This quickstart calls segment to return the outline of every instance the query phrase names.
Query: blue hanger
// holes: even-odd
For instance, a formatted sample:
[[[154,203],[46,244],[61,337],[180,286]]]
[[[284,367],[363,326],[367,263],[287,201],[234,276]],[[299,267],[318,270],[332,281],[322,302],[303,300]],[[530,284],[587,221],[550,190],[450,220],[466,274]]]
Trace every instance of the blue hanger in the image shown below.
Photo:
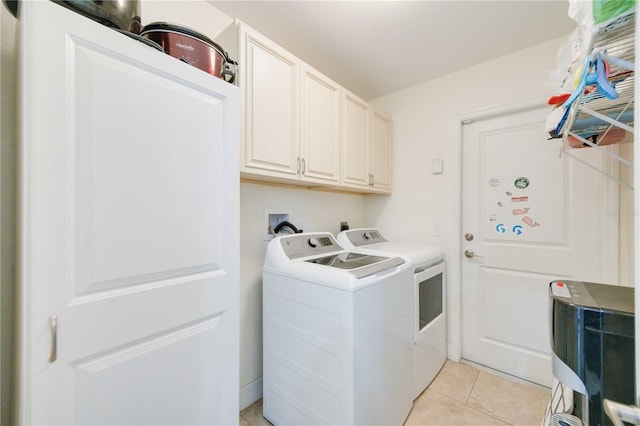
[[[562,106],[566,110],[556,129],[556,135],[560,134],[568,116],[569,111],[572,105],[584,91],[586,86],[595,84],[599,91],[606,97],[610,99],[617,99],[619,95],[613,86],[608,81],[606,74],[605,66],[600,53],[598,52],[595,60],[591,60],[590,57],[586,57],[578,85]],[[592,66],[594,67],[594,72],[589,72]]]

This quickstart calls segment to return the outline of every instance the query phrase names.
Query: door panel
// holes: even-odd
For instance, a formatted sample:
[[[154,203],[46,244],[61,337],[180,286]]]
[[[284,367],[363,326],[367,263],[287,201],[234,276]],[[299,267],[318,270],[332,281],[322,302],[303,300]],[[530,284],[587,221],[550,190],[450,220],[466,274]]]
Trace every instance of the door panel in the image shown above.
[[[378,189],[391,190],[391,176],[392,136],[392,123],[390,118],[374,110],[373,113],[372,158],[371,162],[372,168],[373,179],[372,186]]]
[[[238,419],[238,208],[239,204],[238,141],[239,89],[51,2],[24,2],[21,11],[22,136],[20,189],[21,195],[21,332],[20,412],[22,424],[232,424]],[[57,360],[47,362],[53,338],[47,318],[57,315]],[[41,72],[41,64],[47,63],[47,73]]]
[[[482,240],[496,242],[507,242],[524,246],[534,243],[545,245],[566,245],[568,217],[565,202],[568,198],[568,171],[564,161],[558,159],[557,144],[547,142],[541,138],[539,123],[524,123],[517,127],[506,127],[480,133],[479,137],[480,169],[479,177],[484,185],[480,185],[480,196],[483,201],[481,215],[483,227]]]
[[[483,329],[479,332],[483,340],[492,341],[497,344],[508,344],[521,351],[530,351],[536,353],[536,358],[542,358],[543,362],[548,362],[548,354],[545,349],[549,341],[549,329],[545,327],[539,327],[536,321],[540,318],[539,313],[546,312],[548,300],[546,293],[539,291],[539,283],[552,281],[556,276],[546,276],[541,274],[482,267],[480,273],[480,279],[479,286],[483,298],[481,320],[478,324]],[[525,327],[523,328],[514,327],[515,323]]]
[[[549,340],[548,283],[555,279],[577,279],[615,284],[617,267],[614,256],[606,255],[608,250],[616,250],[617,225],[608,214],[605,200],[616,200],[608,192],[610,187],[602,176],[559,155],[559,140],[549,141],[543,127],[549,110],[546,106],[475,121],[463,126],[463,235],[470,232],[474,236],[471,241],[463,240],[462,249],[476,255],[462,256],[463,358],[547,386],[552,382]],[[583,149],[578,155],[599,166],[604,164],[601,154]]]
[[[170,332],[148,338],[120,348],[83,359],[72,364],[73,408],[74,424],[95,424],[97,419],[102,424],[198,424],[204,418],[214,419],[223,411],[222,400],[217,397],[218,390],[209,386],[193,388],[194,384],[201,382],[202,371],[198,368],[180,367],[167,363],[167,359],[188,360],[196,365],[206,364],[216,357],[219,347],[225,343],[221,316],[215,316]],[[210,380],[224,380],[219,371],[212,370]],[[162,369],[162,375],[148,367],[150,364]]]
[[[351,94],[345,92],[342,105],[343,109],[342,114],[343,119],[342,128],[343,135],[342,138],[342,180],[343,184],[368,188],[369,184],[369,168],[368,164],[369,160],[369,107],[367,103]]]
[[[76,79],[72,89],[76,96],[69,105],[74,112],[75,176],[76,235],[78,284],[82,293],[147,283],[162,278],[169,278],[219,269],[222,258],[221,240],[203,239],[201,235],[221,235],[223,210],[215,203],[222,185],[220,173],[211,166],[221,154],[219,147],[202,138],[185,137],[187,133],[179,123],[188,123],[190,132],[203,135],[211,131],[211,123],[223,123],[224,104],[222,99],[204,95],[198,90],[186,88],[163,75],[142,70],[134,64],[72,44]],[[146,105],[159,91],[174,109],[162,104]],[[158,122],[176,123],[176,126],[157,126]],[[196,215],[192,203],[200,199]],[[166,241],[172,241],[172,247],[167,247]],[[127,100],[124,111],[122,100]]]
[[[308,66],[303,67],[303,114],[302,137],[302,158],[304,159],[303,176],[305,180],[336,184],[339,182],[340,156],[340,91],[338,85]]]
[[[275,172],[274,176],[283,174],[290,177],[297,175],[297,160],[299,156],[298,113],[299,106],[298,99],[299,64],[297,59],[257,34],[244,32],[242,36],[246,38],[246,62],[244,66],[244,78],[246,117],[244,125],[245,134],[244,159],[243,167],[249,172],[254,168]]]

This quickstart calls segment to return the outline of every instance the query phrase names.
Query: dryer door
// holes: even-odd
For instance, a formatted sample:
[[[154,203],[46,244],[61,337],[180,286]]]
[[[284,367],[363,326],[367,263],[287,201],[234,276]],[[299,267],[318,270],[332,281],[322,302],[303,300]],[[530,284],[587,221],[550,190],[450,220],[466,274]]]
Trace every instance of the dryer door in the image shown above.
[[[414,303],[414,343],[418,344],[424,339],[439,320],[444,320],[445,310],[445,272],[444,261],[425,269],[417,268],[414,278],[414,290],[415,294]]]

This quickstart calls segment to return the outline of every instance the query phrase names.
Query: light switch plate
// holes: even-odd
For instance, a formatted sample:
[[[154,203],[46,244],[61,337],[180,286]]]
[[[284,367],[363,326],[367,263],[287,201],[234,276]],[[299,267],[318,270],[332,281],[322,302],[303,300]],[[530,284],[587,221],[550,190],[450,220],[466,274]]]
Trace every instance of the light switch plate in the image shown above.
[[[433,159],[432,162],[432,174],[442,174],[443,172],[443,159]]]

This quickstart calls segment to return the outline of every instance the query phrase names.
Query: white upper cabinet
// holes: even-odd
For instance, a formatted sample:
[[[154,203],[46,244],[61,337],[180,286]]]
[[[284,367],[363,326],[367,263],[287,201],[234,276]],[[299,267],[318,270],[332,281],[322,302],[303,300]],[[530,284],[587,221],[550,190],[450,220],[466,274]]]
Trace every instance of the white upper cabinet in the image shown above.
[[[331,184],[339,184],[340,156],[340,86],[308,65],[302,65],[302,123],[301,146],[301,177],[303,181]]]
[[[241,155],[241,173],[256,173],[273,177],[296,178],[299,174],[299,112],[300,108],[299,85],[300,62],[297,58],[267,39],[244,25],[240,25],[239,60],[242,68],[240,74],[240,84],[243,103],[244,118],[242,128]]]
[[[391,189],[391,156],[392,124],[390,118],[372,107],[367,103],[353,94],[345,90],[343,95],[342,112],[342,185],[346,187],[363,189],[367,192],[390,193]]]
[[[333,188],[364,193],[369,192],[390,193],[390,174],[391,124],[387,116],[375,113],[370,104],[356,96],[242,22],[237,21],[217,37],[217,41],[230,50],[231,57],[238,58],[242,104],[241,149],[241,174],[244,178]]]
[[[365,189],[369,188],[371,183],[369,158],[370,124],[369,104],[355,95],[345,90],[342,105],[342,184],[346,186]]]

